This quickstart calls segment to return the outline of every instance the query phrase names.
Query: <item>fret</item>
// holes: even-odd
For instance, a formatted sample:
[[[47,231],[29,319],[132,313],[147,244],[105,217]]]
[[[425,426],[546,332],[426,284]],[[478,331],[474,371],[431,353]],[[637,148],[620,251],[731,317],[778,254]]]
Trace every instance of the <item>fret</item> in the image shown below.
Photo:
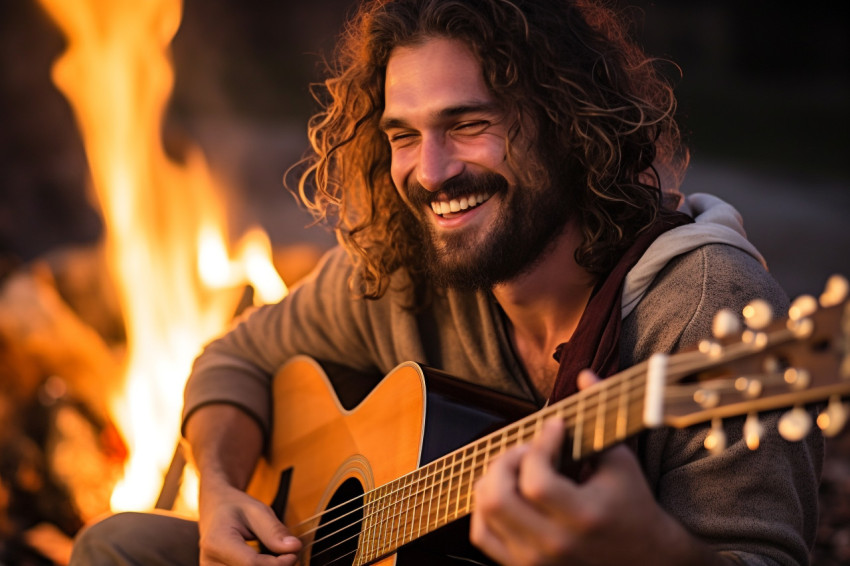
[[[380,547],[381,554],[388,552],[392,548],[391,545],[394,529],[394,513],[396,508],[397,494],[395,487],[396,482],[391,482],[385,485],[385,504],[383,509],[382,532],[382,539]]]
[[[627,435],[628,423],[628,387],[629,381],[625,380],[621,380],[619,384],[620,390],[618,409],[617,413],[615,437],[617,441],[625,439]]]
[[[415,495],[414,509],[416,510],[416,525],[415,530],[411,524],[411,540],[418,538],[423,534],[423,513],[425,509],[425,484],[426,486],[425,474],[426,468],[420,468],[416,470]]]
[[[471,482],[483,475],[483,463],[486,459],[486,454],[481,452],[482,442],[476,442],[473,446],[473,455],[470,473]],[[467,506],[468,510],[472,510],[473,506],[472,495],[472,490],[470,490]]]
[[[391,487],[393,495],[392,499],[393,503],[388,513],[390,526],[387,541],[387,550],[393,550],[402,544],[405,526],[405,520],[407,505],[407,485],[410,479],[410,475],[405,475],[391,483]]]
[[[507,448],[507,439],[510,433],[511,427],[506,429],[495,438],[496,442],[488,455],[488,459],[486,463],[487,467],[485,467],[485,474],[493,459],[503,453]]]
[[[392,489],[393,483],[391,482],[384,486],[384,503],[381,516],[381,542],[379,546],[379,551],[381,555],[389,550],[389,540],[392,534],[392,513],[395,506],[395,500],[396,492]]]
[[[392,494],[390,490],[392,483],[381,486],[380,491],[381,504],[379,513],[376,518],[378,529],[378,543],[376,546],[376,556],[381,554],[385,551],[388,531],[388,515],[392,507]]]
[[[458,516],[461,516],[470,513],[472,508],[472,496],[474,489],[474,484],[476,479],[475,468],[475,463],[477,455],[477,443],[472,446],[467,447],[464,451],[464,460],[468,462],[467,471],[467,478],[465,481],[466,488],[465,495],[465,502],[461,511],[459,508]]]
[[[360,543],[358,546],[357,556],[361,556],[366,560],[372,557],[372,554],[377,537],[374,526],[375,526],[375,506],[376,492],[374,490],[364,493],[364,511],[361,534],[360,535]]]
[[[384,487],[382,486],[372,491],[374,495],[369,511],[369,516],[371,527],[371,538],[369,546],[369,552],[365,555],[371,557],[377,556],[380,548],[380,544],[383,539],[383,526],[381,521],[384,514],[383,510],[385,506]]]
[[[585,401],[583,395],[580,395],[578,399],[576,414],[576,421],[573,435],[572,454],[573,460],[577,461],[581,459],[582,453],[582,448],[584,425],[584,407]]]
[[[400,515],[401,528],[398,539],[400,545],[412,540],[412,526],[414,521],[415,507],[415,478],[413,473],[409,473],[404,476],[405,478]]]
[[[437,484],[436,475],[437,466],[439,465],[439,461],[437,461],[429,464],[426,468],[426,476],[428,480],[427,510],[425,528],[426,533],[432,530],[433,503],[435,499],[435,488]]]
[[[607,388],[602,388],[598,395],[599,399],[596,408],[596,422],[594,430],[593,445],[593,449],[597,451],[601,450],[605,444],[605,429],[607,410]]]
[[[435,482],[438,488],[438,492],[435,501],[436,508],[435,512],[433,530],[441,526],[441,522],[442,502],[444,494],[444,487],[445,465],[446,465],[445,458],[438,460],[439,466],[439,470],[435,475]]]
[[[463,478],[465,465],[464,451],[461,451],[456,454],[454,469],[454,473],[457,479],[457,486],[456,493],[454,497],[454,509],[452,515],[453,519],[460,516],[460,502],[462,497],[464,484]]]
[[[428,514],[426,515],[425,532],[431,532],[434,528],[434,522],[432,518],[434,517],[434,500],[437,498],[436,491],[438,485],[437,476],[437,469],[440,464],[439,460],[429,463],[428,466],[428,481],[429,485],[428,504]]]
[[[447,471],[444,477],[446,481],[446,497],[445,502],[442,507],[443,515],[442,520],[442,524],[447,524],[450,519],[449,511],[453,497],[454,470],[453,466],[454,454],[452,454],[446,457]]]

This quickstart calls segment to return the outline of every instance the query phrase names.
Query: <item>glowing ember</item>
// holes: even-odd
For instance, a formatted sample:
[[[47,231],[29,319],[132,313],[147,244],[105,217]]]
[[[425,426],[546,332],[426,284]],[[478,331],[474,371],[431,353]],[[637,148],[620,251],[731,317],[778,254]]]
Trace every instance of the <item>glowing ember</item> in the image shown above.
[[[123,482],[116,487],[112,499],[113,509],[152,509],[177,441],[183,387],[192,362],[203,344],[224,329],[232,317],[246,283],[252,284],[261,301],[278,301],[287,291],[270,262],[270,244],[262,231],[253,230],[236,247],[239,252],[231,256],[226,245],[225,211],[200,152],[191,150],[184,165],[170,160],[162,148],[160,128],[174,78],[167,48],[179,25],[182,8],[179,0],[147,0],[139,3],[108,0],[39,0],[68,38],[68,49],[53,67],[53,80],[72,104],[86,148],[94,192],[103,214],[110,270],[118,290],[127,331],[126,386],[123,396],[111,402],[113,416],[129,446],[130,456]]]

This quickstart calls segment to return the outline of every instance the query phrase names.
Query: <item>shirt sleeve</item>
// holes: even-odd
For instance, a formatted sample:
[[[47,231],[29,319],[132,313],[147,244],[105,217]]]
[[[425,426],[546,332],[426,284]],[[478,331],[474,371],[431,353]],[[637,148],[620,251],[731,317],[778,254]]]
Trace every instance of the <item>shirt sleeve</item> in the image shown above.
[[[691,532],[717,550],[749,565],[789,565],[806,564],[814,540],[818,514],[818,487],[824,451],[824,438],[816,427],[803,441],[787,442],[777,432],[777,423],[782,411],[759,415],[764,431],[759,448],[753,451],[746,446],[742,432],[744,416],[726,419],[723,424],[728,440],[727,448],[719,455],[710,455],[703,445],[710,425],[697,425],[683,430],[662,428],[645,433],[640,440],[640,455],[647,479],[659,503]],[[671,352],[693,346],[701,339],[709,337],[713,315],[723,307],[738,313],[750,301],[757,298],[769,301],[778,317],[784,317],[789,302],[780,287],[758,262],[736,249],[722,245],[708,245],[673,260],[659,275],[637,309],[624,320],[623,364],[635,364],[656,351]]]
[[[377,355],[373,319],[383,316],[380,311],[391,308],[384,304],[353,298],[347,286],[352,267],[341,247],[329,251],[310,275],[279,303],[257,308],[242,316],[227,333],[209,343],[195,361],[184,391],[183,423],[199,407],[213,403],[226,403],[238,406],[257,419],[266,432],[269,426],[271,407],[269,392],[271,377],[289,359],[298,354],[307,355],[322,361],[343,364],[350,368],[366,372],[374,368]]]

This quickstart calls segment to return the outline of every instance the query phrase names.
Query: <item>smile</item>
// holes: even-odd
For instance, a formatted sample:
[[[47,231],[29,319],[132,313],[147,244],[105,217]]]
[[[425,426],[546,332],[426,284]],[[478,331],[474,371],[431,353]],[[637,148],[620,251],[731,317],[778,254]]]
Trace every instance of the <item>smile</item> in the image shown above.
[[[451,213],[455,213],[471,209],[476,207],[487,201],[493,195],[481,193],[481,194],[465,196],[458,199],[452,199],[448,201],[435,201],[431,202],[431,208],[435,214],[443,216]]]

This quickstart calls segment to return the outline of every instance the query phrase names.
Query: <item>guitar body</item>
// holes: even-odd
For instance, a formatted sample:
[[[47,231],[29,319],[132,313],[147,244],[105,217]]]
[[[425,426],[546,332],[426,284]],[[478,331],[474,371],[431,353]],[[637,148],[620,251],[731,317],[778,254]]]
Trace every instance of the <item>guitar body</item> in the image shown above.
[[[344,405],[333,382],[317,362],[307,357],[295,357],[275,375],[273,386],[274,420],[268,455],[257,469],[248,492],[270,504],[286,525],[305,543],[302,565],[340,564],[360,564],[355,555],[360,542],[359,524],[363,514],[363,494],[400,477],[482,435],[533,411],[533,405],[453,379],[410,362],[398,366],[352,407],[351,395]],[[434,552],[440,553],[440,563],[447,563],[447,554],[464,556],[465,563],[486,560],[468,542],[468,521],[457,521],[400,549],[399,553],[382,558],[376,564],[435,564]],[[342,517],[346,525],[334,518]]]

